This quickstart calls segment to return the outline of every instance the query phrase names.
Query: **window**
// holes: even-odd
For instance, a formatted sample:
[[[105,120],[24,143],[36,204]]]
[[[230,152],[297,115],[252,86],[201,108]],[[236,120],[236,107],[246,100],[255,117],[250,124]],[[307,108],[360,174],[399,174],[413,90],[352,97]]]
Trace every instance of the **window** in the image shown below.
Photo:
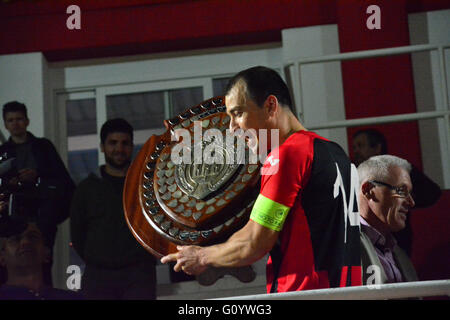
[[[98,150],[94,147],[92,142],[95,138],[97,134],[96,111],[96,105],[94,97],[84,99],[75,99],[66,101],[67,136],[68,140],[68,169],[76,185],[82,180],[87,177],[90,172],[95,171],[98,165]]]

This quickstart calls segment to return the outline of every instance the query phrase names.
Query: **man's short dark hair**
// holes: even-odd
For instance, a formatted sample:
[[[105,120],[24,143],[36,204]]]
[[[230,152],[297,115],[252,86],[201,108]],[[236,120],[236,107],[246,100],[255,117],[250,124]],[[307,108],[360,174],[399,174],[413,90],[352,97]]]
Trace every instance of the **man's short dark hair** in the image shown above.
[[[126,133],[130,135],[131,139],[132,142],[133,140],[133,127],[124,119],[120,118],[116,118],[107,121],[102,125],[100,135],[101,139],[101,143],[104,144],[108,135],[111,133],[119,132],[122,133]]]
[[[358,131],[353,135],[353,139],[362,134],[366,134],[370,147],[374,148],[378,145],[382,146],[381,147],[381,153],[379,154],[387,154],[387,142],[385,137],[382,133],[375,129],[369,128],[371,129],[363,129]]]
[[[289,107],[290,110],[293,111],[291,98],[289,90],[286,84],[281,77],[275,70],[261,66],[257,66],[241,71],[230,79],[225,92],[228,94],[233,87],[242,79],[246,84],[249,97],[251,99],[260,107],[261,107],[269,95],[274,95],[282,105]]]
[[[26,104],[21,103],[17,101],[12,101],[3,105],[3,119],[5,120],[6,113],[11,112],[20,112],[28,119],[27,113],[27,109],[25,105]]]

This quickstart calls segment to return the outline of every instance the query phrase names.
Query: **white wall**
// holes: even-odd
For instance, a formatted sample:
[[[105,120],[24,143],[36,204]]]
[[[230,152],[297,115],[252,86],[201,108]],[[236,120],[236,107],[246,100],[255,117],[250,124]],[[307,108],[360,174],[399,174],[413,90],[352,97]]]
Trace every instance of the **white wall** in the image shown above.
[[[27,106],[30,122],[29,131],[38,136],[44,136],[44,105],[46,104],[44,97],[45,88],[44,77],[46,73],[46,63],[45,59],[41,53],[28,53],[24,54],[4,55],[0,56],[0,105],[2,106],[7,102],[15,100],[23,103]],[[5,138],[10,137],[2,122],[1,131]]]
[[[52,97],[49,79],[49,68],[46,60],[42,53],[28,53],[24,54],[5,55],[0,56],[0,104],[2,107],[4,103],[15,100],[24,103],[27,107],[30,123],[28,130],[38,137],[44,136],[51,139],[57,134],[48,129],[52,128],[51,124],[56,120],[51,111],[51,101]],[[68,260],[68,223],[67,221],[58,227],[57,239],[54,249],[53,277],[54,281],[59,287],[64,288],[65,278],[65,272]],[[9,136],[2,122],[1,128],[1,132],[6,140]]]
[[[280,48],[256,49],[245,47],[241,51],[221,50],[213,50],[197,53],[188,53],[184,56],[162,57],[155,58],[151,56],[139,58],[122,59],[118,62],[110,63],[106,59],[96,64],[65,66],[59,68],[60,64],[53,65],[52,76],[55,80],[56,88],[81,88],[122,84],[140,83],[151,81],[161,81],[188,78],[205,77],[213,75],[232,75],[244,69],[257,65],[276,65],[281,66],[281,59]]]
[[[330,63],[311,64],[305,65],[300,67],[301,73],[300,80],[302,88],[302,110],[296,110],[299,112],[304,111],[299,116],[306,128],[310,125],[317,125],[332,121],[345,120],[345,110],[341,71],[341,66],[339,62],[328,62]],[[322,25],[310,27],[286,29],[282,31],[282,49],[284,61],[291,61],[297,58],[307,58],[340,53],[337,25]],[[348,151],[347,135],[346,129],[338,129],[316,130],[318,134],[338,143],[343,147],[345,151]]]

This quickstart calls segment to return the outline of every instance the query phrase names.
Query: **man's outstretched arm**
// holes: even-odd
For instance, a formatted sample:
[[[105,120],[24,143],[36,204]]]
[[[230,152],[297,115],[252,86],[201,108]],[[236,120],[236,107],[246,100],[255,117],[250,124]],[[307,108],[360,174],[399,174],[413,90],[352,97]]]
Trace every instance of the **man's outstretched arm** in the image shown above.
[[[265,227],[249,219],[247,224],[241,229],[235,233],[224,243],[206,247],[192,246],[177,246],[178,252],[166,256],[161,259],[161,263],[176,262],[173,270],[178,271],[182,270],[186,273],[192,275],[200,274],[209,267],[236,267],[250,265],[261,258],[272,249],[278,238],[279,232],[273,230]]]

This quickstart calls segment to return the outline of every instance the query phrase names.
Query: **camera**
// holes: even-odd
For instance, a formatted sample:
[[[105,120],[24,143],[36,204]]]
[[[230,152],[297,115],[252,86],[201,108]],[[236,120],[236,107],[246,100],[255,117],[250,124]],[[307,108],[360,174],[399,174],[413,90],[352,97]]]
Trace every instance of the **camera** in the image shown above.
[[[13,178],[18,178],[19,173],[16,164],[16,158],[10,157],[5,153],[0,156],[0,193],[3,197],[2,201],[8,202],[8,208],[0,211],[0,237],[9,237],[20,233],[24,231],[28,222],[33,221],[38,222],[40,211],[40,200],[51,197],[51,190],[56,188],[52,186],[41,184],[40,178],[36,183],[28,183],[20,182],[12,183]]]

